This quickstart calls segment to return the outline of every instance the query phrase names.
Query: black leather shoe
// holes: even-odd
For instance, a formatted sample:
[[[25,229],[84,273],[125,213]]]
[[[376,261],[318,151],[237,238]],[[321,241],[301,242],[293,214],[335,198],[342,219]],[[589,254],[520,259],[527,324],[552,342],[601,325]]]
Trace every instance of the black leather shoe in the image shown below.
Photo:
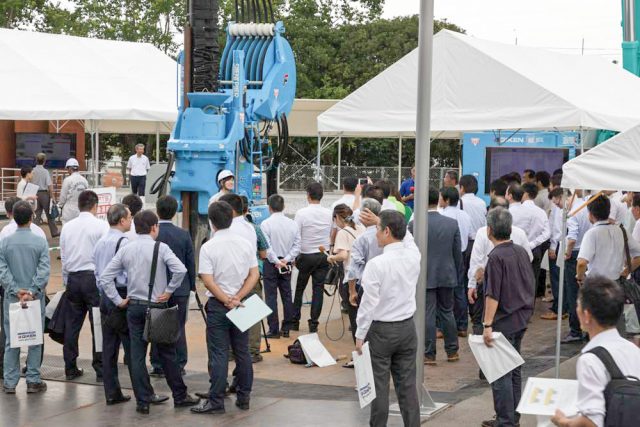
[[[318,331],[318,326],[316,325],[309,325],[309,333],[317,333]]]
[[[237,401],[235,403],[236,407],[237,407],[242,410],[249,410],[250,408],[250,404],[248,400],[246,401],[235,400]]]
[[[190,408],[190,411],[197,414],[224,414],[225,412],[224,407],[217,407],[212,404],[210,400],[202,400],[199,405]]]
[[[150,404],[160,404],[167,401],[169,398],[169,397],[165,395],[153,394],[150,398]]]
[[[291,324],[290,330],[293,331],[299,331],[299,322],[295,322]]]
[[[282,331],[281,333],[281,337],[285,338],[289,338],[290,336],[290,335],[289,331]]]
[[[83,369],[81,368],[74,368],[76,369],[69,370],[65,372],[65,376],[67,381],[70,381],[75,379],[83,375],[84,373]]]
[[[226,391],[227,392],[230,394],[234,394],[238,391],[237,390],[236,386],[232,384],[232,385],[229,386]]]
[[[131,400],[131,396],[127,395],[122,395],[116,398],[108,399],[106,401],[107,406],[108,405],[113,405],[127,402]]]
[[[176,402],[174,402],[174,407],[187,407],[196,405],[199,403],[200,399],[197,397],[187,394],[185,398],[183,400]]]
[[[138,404],[136,407],[136,412],[147,415],[150,411],[149,406],[148,404]]]
[[[195,395],[196,396],[199,398],[204,399],[209,399],[209,393],[207,392],[196,392]]]

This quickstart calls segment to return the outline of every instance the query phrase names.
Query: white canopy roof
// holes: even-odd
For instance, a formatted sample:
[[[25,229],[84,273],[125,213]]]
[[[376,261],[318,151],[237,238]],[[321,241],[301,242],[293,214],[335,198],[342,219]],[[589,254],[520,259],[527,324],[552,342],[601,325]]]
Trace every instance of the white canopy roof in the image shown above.
[[[458,137],[460,132],[502,129],[605,129],[622,131],[640,123],[640,80],[620,67],[598,57],[563,54],[542,49],[501,44],[443,30],[434,37],[431,129],[433,133],[448,132],[444,136]],[[417,49],[405,56],[317,118],[319,134],[353,136],[391,136],[414,135],[416,118],[418,54]]]
[[[637,162],[640,157],[640,126],[636,126],[612,138],[564,164],[563,171],[562,187],[574,189],[605,190],[615,190],[640,192],[640,167]]]
[[[156,133],[156,128],[162,133],[168,133],[177,116],[176,62],[151,44],[114,41],[14,30],[0,29],[0,50],[2,57],[0,64],[0,119],[17,120],[85,120],[85,127],[105,132]]]

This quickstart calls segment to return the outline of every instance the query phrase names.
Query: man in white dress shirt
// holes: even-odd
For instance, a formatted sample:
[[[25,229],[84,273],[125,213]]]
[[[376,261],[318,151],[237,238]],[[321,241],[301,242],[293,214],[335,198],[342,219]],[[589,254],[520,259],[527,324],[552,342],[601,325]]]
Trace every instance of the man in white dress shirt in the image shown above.
[[[528,183],[521,186],[517,184],[510,185],[507,194],[507,199],[509,202],[509,210],[512,214],[513,224],[526,232],[529,239],[530,248],[534,256],[532,264],[534,275],[537,281],[540,274],[541,263],[545,253],[548,249],[550,245],[550,230],[548,217],[544,210],[535,205],[534,201],[537,196],[538,190],[535,184]],[[537,290],[536,296],[544,295],[544,289],[539,289],[536,281]]]
[[[577,297],[579,288],[576,278],[577,260],[578,254],[582,244],[583,238],[587,231],[592,228],[589,216],[588,209],[584,208],[574,215],[569,217],[567,221],[567,239],[566,250],[564,255],[565,261],[565,267],[564,276],[570,332],[560,341],[563,343],[569,343],[573,342],[578,343],[583,340],[583,333],[580,327],[580,322],[576,310]],[[581,189],[576,191],[569,201],[570,204],[569,213],[573,213],[585,203]]]
[[[484,275],[489,253],[493,250],[494,245],[488,237],[486,225],[478,230],[472,251],[470,261],[470,266],[468,272],[468,290],[469,310],[472,322],[473,334],[478,335],[483,333],[482,318],[484,306],[484,294],[483,289]],[[515,244],[521,246],[527,251],[530,260],[533,260],[533,255],[529,246],[528,238],[525,232],[517,226],[511,226],[511,241]],[[498,207],[508,209],[509,204],[504,197],[497,196],[491,199],[490,211]]]
[[[459,208],[459,195],[458,190],[454,187],[445,187],[440,190],[439,207],[442,209],[441,214],[457,221],[460,234],[461,248],[461,260],[467,249],[470,241],[475,239],[471,219],[468,213]],[[462,261],[459,265],[457,281],[458,285],[454,289],[454,314],[458,335],[466,338],[468,326],[468,305],[466,285],[463,279],[467,271]]]
[[[625,298],[622,289],[615,283],[601,276],[589,275],[582,285],[578,295],[578,314],[582,328],[590,335],[590,341],[582,350],[576,366],[578,385],[577,416],[569,418],[560,410],[556,410],[556,414],[551,420],[555,425],[563,427],[573,427],[590,426],[603,427],[607,425],[632,426],[639,424],[637,409],[632,406],[619,408],[615,414],[607,414],[608,403],[605,397],[605,389],[612,379],[611,368],[616,369],[624,376],[640,378],[640,349],[632,343],[621,337],[616,328],[617,321],[622,316]],[[614,423],[611,416],[625,417]],[[603,362],[609,358],[610,368]]]
[[[102,365],[101,354],[96,352],[95,345],[95,337],[92,308],[100,306],[100,299],[96,281],[93,254],[96,243],[109,232],[109,223],[97,218],[98,197],[96,193],[90,190],[85,190],[78,197],[78,206],[80,213],[78,217],[70,221],[63,227],[60,238],[60,251],[63,281],[66,285],[66,296],[70,304],[65,321],[63,355],[65,363],[65,372],[67,380],[75,379],[83,374],[83,370],[77,367],[76,361],[79,353],[78,346],[78,339],[87,311],[89,314],[92,337],[93,360],[92,364],[98,380],[102,381]]]
[[[242,300],[251,292],[259,278],[258,264],[255,251],[246,239],[233,233],[230,229],[233,217],[233,208],[223,200],[209,205],[208,217],[215,231],[214,237],[202,246],[199,259],[199,274],[208,292],[209,299],[206,305],[207,319],[207,340],[210,382],[209,398],[201,401],[200,405],[190,410],[195,413],[225,414],[224,397],[227,380],[229,353],[230,346],[234,356],[237,382],[236,391],[237,395],[236,406],[242,410],[249,410],[250,396],[253,380],[253,369],[248,346],[249,332],[241,332],[225,315],[232,309],[242,305]]]
[[[283,197],[277,194],[272,194],[268,199],[270,216],[261,223],[260,227],[269,241],[270,247],[267,251],[267,260],[263,263],[264,291],[266,303],[272,310],[272,314],[267,317],[269,328],[268,337],[277,337],[282,336],[288,339],[290,327],[293,319],[293,304],[291,294],[291,272],[288,270],[300,251],[300,234],[296,222],[286,217],[283,212],[285,205]],[[283,308],[283,319],[281,327],[279,326],[277,296],[279,290]]]
[[[128,159],[127,170],[130,176],[130,181],[132,193],[144,198],[145,194],[146,178],[148,171],[150,168],[150,163],[148,157],[144,155],[145,147],[142,143],[135,146],[135,154]]]
[[[562,234],[563,212],[562,206],[563,194],[563,189],[559,187],[555,187],[549,194],[552,202],[552,207],[549,219],[551,233],[550,246],[548,253],[550,271],[550,279],[553,301],[550,311],[540,316],[542,320],[557,320],[558,313],[559,291],[559,268],[557,261]],[[566,296],[566,291],[564,291],[563,299],[562,316],[565,316],[568,312],[568,302]]]
[[[89,188],[88,182],[79,172],[79,162],[74,158],[67,159],[67,161],[65,166],[69,174],[63,181],[58,202],[62,210],[61,219],[63,225],[75,218],[79,215],[78,198],[81,193]]]
[[[10,197],[5,201],[5,205],[6,215],[10,222],[4,226],[0,232],[0,240],[4,239],[14,233],[19,228],[12,216],[12,211],[14,204],[22,200],[18,197]],[[32,222],[30,225],[30,230],[36,235],[46,240],[46,236],[43,230]]]
[[[343,196],[339,199],[334,202],[331,206],[331,211],[336,206],[340,204],[345,204],[353,209],[355,201],[355,191],[358,184],[358,179],[354,177],[347,177],[343,179],[342,188],[343,186]]]
[[[395,388],[404,425],[410,427],[418,427],[420,423],[420,404],[418,398],[416,379],[416,363],[417,339],[413,317],[416,309],[416,287],[420,270],[421,255],[418,250],[406,248],[402,243],[407,229],[403,215],[396,211],[382,211],[376,236],[379,245],[384,248],[382,254],[368,261],[362,276],[363,293],[357,316],[356,349],[360,354],[365,338],[369,342],[376,394],[376,398],[371,404],[370,427],[383,427],[387,425],[389,406],[389,374],[393,375]]]
[[[320,202],[323,196],[323,189],[321,183],[312,183],[307,186],[307,196],[308,206],[297,211],[294,219],[298,226],[301,240],[300,254],[296,260],[296,266],[299,271],[295,292],[294,303],[294,315],[291,330],[298,331],[301,316],[302,298],[310,277],[312,281],[312,300],[310,317],[308,321],[310,333],[317,332],[318,325],[323,303],[324,287],[324,280],[329,269],[329,265],[327,261],[327,255],[319,247],[323,247],[325,251],[330,249],[329,243],[333,217],[332,211],[321,206]]]
[[[576,276],[578,284],[582,283],[587,275],[600,275],[610,280],[617,281],[623,276],[632,273],[640,266],[640,245],[632,239],[628,239],[628,244],[632,266],[627,266],[623,232],[620,225],[611,223],[610,218],[611,201],[605,196],[598,196],[587,206],[590,220],[594,226],[585,233],[580,250],[578,254]],[[621,316],[618,325],[619,332],[624,333],[625,327],[624,316]]]

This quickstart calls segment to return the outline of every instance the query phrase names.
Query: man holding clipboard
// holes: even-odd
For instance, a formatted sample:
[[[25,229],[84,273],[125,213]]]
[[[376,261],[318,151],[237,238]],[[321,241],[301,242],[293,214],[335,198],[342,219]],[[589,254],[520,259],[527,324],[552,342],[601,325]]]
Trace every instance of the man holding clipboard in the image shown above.
[[[236,364],[237,394],[236,406],[243,410],[248,410],[253,377],[253,368],[248,346],[248,332],[242,332],[226,317],[229,311],[242,305],[241,301],[250,293],[259,278],[258,266],[255,251],[246,239],[229,231],[233,218],[233,209],[227,202],[214,202],[209,206],[208,217],[215,233],[212,239],[202,246],[199,259],[199,274],[207,290],[208,301],[206,305],[207,321],[207,340],[210,382],[209,398],[202,400],[198,406],[191,408],[192,412],[202,414],[225,414],[224,399],[228,369],[228,350],[231,346]]]

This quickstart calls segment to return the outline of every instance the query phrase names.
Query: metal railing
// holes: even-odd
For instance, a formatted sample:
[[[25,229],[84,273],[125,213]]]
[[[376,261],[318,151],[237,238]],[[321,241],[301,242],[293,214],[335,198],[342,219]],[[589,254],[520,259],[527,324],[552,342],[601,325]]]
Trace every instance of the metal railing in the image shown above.
[[[341,188],[340,182],[342,178],[350,176],[361,178],[369,177],[374,181],[382,179],[388,180],[399,186],[398,177],[398,167],[356,166],[321,166],[320,175],[322,178],[321,182],[325,191],[335,191]],[[278,176],[278,189],[284,191],[305,191],[307,185],[315,180],[317,168],[313,165],[281,164]],[[435,186],[437,188],[441,187],[445,173],[453,168],[431,168],[430,172],[430,185]],[[411,167],[402,167],[400,171],[401,181],[410,176]]]

